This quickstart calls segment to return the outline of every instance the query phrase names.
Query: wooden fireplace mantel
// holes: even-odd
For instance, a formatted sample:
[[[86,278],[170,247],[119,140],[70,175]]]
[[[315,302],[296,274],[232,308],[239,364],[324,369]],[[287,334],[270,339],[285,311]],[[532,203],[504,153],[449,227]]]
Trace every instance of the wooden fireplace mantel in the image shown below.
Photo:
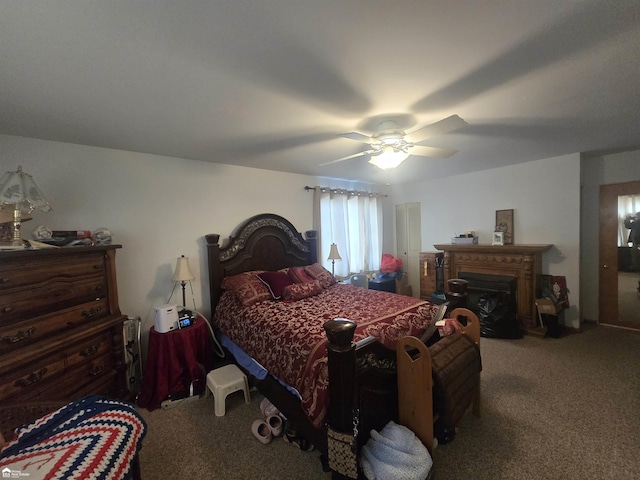
[[[517,278],[517,298],[518,320],[524,331],[535,328],[537,324],[535,301],[536,279],[537,275],[541,273],[542,253],[550,249],[554,245],[548,244],[530,244],[495,246],[491,245],[470,245],[436,244],[434,248],[444,251],[444,282],[457,277],[460,272],[482,273],[496,275],[512,276]]]

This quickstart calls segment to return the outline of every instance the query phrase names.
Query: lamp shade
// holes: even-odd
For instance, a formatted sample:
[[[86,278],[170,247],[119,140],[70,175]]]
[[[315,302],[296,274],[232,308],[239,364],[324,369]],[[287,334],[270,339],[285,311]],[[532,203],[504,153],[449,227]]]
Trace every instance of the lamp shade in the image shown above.
[[[400,149],[396,149],[391,146],[383,146],[383,152],[376,156],[372,156],[368,162],[382,169],[387,169],[394,168],[401,164],[410,154]]]
[[[11,205],[13,209],[23,212],[30,213],[36,209],[46,212],[51,210],[49,203],[30,175],[23,172],[20,165],[16,171],[8,171],[0,179],[0,204],[7,205]]]
[[[172,278],[173,281],[180,281],[180,282],[193,280],[195,277],[192,272],[190,266],[188,257],[183,256],[178,257],[175,271]]]
[[[338,251],[337,245],[333,242],[330,247],[330,254],[329,252],[328,260],[341,260],[341,257]]]

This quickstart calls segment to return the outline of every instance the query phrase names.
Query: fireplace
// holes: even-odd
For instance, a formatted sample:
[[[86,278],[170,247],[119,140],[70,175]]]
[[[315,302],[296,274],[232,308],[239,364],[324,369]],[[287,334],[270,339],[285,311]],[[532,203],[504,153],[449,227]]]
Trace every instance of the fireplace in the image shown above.
[[[502,246],[484,245],[465,245],[439,244],[434,247],[444,252],[444,268],[445,282],[453,278],[460,278],[460,273],[483,274],[508,277],[515,280],[515,284],[509,285],[509,289],[514,288],[516,292],[515,297],[517,312],[517,318],[521,328],[526,331],[534,332],[537,324],[537,317],[535,307],[535,289],[536,275],[541,274],[542,253],[551,248],[551,244],[535,245],[506,245]]]

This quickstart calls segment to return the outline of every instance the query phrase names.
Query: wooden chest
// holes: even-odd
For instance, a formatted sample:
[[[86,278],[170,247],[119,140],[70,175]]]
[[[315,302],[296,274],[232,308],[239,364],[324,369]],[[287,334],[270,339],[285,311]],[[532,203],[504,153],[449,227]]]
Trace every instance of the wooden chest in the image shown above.
[[[127,319],[120,311],[118,302],[115,267],[115,250],[121,246],[101,246],[0,252],[0,403],[45,400],[71,400],[90,394],[108,395],[117,398],[125,398],[128,394],[123,339],[123,322]]]

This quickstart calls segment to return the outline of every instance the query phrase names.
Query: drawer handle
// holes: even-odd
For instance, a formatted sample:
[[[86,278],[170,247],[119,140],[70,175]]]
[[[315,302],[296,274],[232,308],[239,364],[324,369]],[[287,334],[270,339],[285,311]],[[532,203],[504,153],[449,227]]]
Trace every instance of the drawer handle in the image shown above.
[[[46,373],[48,368],[43,368],[36,372],[31,373],[25,378],[21,378],[15,381],[14,385],[18,387],[27,387],[41,380]]]
[[[3,313],[8,313],[12,311],[13,309],[12,307],[8,306],[2,309]]]
[[[91,318],[99,314],[101,310],[101,307],[95,307],[97,308],[93,308],[88,311],[83,311],[82,314],[84,317]]]
[[[91,377],[94,377],[99,375],[104,369],[106,365],[107,364],[102,364],[100,365],[89,370],[88,369],[87,375]]]
[[[3,336],[2,341],[9,343],[16,343],[23,340],[28,338],[34,333],[36,329],[35,327],[31,327],[25,331],[19,330],[15,335],[11,336]]]
[[[84,357],[88,357],[93,355],[98,351],[101,344],[99,343],[97,344],[89,347],[85,349],[80,351],[79,354],[80,355]]]

